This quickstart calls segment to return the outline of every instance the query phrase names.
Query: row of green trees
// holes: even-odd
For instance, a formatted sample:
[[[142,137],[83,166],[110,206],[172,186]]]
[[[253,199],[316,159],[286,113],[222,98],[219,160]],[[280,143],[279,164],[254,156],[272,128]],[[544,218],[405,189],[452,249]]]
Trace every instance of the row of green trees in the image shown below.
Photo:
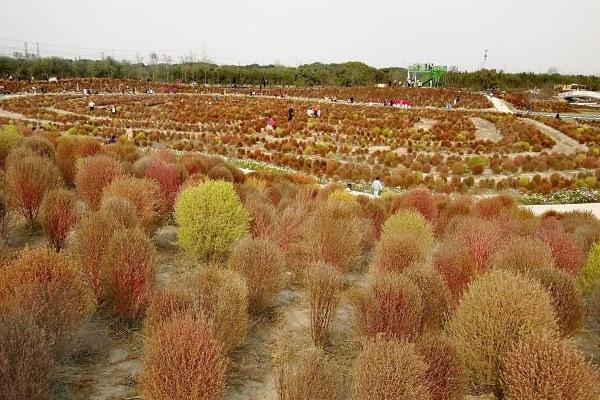
[[[26,79],[33,76],[37,79],[46,79],[53,76],[61,78],[88,77],[150,80],[160,82],[192,82],[214,84],[261,85],[328,86],[367,86],[381,83],[404,82],[406,78],[406,68],[384,68],[378,69],[359,62],[350,62],[338,64],[328,64],[316,63],[290,67],[278,65],[219,65],[207,62],[147,65],[114,60],[110,58],[99,60],[74,60],[58,58],[47,58],[28,60],[0,57],[0,77],[5,78],[12,75],[16,79]],[[494,70],[481,70],[474,72],[449,72],[445,79],[445,86],[467,88],[477,90],[492,89],[551,88],[554,84],[565,83],[575,83],[584,85],[593,90],[600,90],[600,77],[595,76],[522,73],[506,73]]]

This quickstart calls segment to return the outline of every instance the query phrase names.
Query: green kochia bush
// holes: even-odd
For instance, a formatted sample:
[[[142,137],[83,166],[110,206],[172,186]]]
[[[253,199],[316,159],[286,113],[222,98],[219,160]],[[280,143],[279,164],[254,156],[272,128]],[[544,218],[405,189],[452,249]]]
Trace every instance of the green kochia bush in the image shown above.
[[[580,288],[585,295],[589,295],[598,285],[600,278],[600,243],[596,243],[590,250],[588,256],[587,261],[583,268],[579,278],[579,282],[578,283]]]
[[[175,208],[175,219],[179,228],[178,233],[180,245],[190,254],[204,259],[223,258],[229,253],[234,243],[249,232],[249,217],[231,183],[220,181],[207,181],[199,186],[186,188],[181,194]]]

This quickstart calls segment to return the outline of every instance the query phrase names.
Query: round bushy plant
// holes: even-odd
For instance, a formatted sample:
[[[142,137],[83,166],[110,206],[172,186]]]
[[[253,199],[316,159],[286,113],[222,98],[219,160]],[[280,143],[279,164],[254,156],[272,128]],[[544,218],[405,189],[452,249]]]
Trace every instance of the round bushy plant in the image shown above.
[[[356,322],[359,333],[369,337],[380,335],[390,338],[402,338],[411,339],[417,337],[421,331],[423,308],[421,294],[417,286],[404,275],[392,273],[388,274],[379,273],[374,275],[366,287],[358,289],[352,296],[351,300],[356,313]]]
[[[39,328],[43,330],[49,344],[57,349],[71,336],[82,322],[92,315],[95,309],[92,293],[75,264],[65,256],[54,252],[46,248],[39,247],[31,249],[26,249],[21,252],[18,259],[0,268],[0,310],[19,309],[32,316]]]
[[[132,177],[120,177],[113,180],[103,191],[103,199],[107,199],[115,197],[119,197],[127,200],[135,206],[142,226],[147,233],[153,233],[160,225],[167,213],[167,208],[159,186],[154,182],[147,179],[143,179]]]
[[[147,340],[143,357],[143,370],[140,382],[141,391],[145,399],[152,400],[218,400],[222,398],[225,383],[227,363],[221,351],[218,340],[214,337],[209,323],[202,320],[186,316],[166,322],[158,327],[154,333]]]
[[[4,166],[5,159],[13,148],[18,145],[22,138],[17,129],[14,125],[5,125],[0,131],[0,169]]]
[[[299,351],[284,351],[273,356],[276,373],[276,387],[279,400],[340,400],[340,376],[339,369],[331,359],[322,350],[310,347]]]
[[[547,268],[552,268],[554,265],[552,251],[549,245],[537,238],[516,236],[510,238],[503,243],[498,250],[492,257],[490,262],[493,268],[506,269],[515,272],[525,273],[532,270]]]
[[[498,392],[500,388],[500,373],[504,356],[523,336],[538,333],[544,330],[557,332],[558,328],[550,294],[536,281],[508,271],[494,270],[480,277],[471,284],[461,300],[457,310],[446,326],[446,330],[449,336],[455,343],[466,365],[472,390],[477,393]]]
[[[348,271],[357,266],[361,260],[365,236],[373,230],[364,228],[364,220],[353,213],[359,210],[357,203],[334,201],[326,201],[323,206],[316,209],[307,220],[304,231],[303,249],[306,263],[323,261],[338,268],[343,271]]]
[[[414,345],[405,341],[390,341],[377,339],[366,343],[362,351],[356,359],[352,368],[352,382],[351,395],[353,400],[386,400],[390,399],[399,400],[433,400],[428,388],[427,377],[428,366],[424,357],[417,352]]]
[[[237,241],[248,233],[249,227],[249,220],[248,215],[242,204],[231,183],[219,181],[208,181],[198,186],[186,188],[180,195],[175,208],[175,217],[178,228],[178,236],[181,246],[191,255],[205,259],[226,257],[230,252],[232,247]]]
[[[597,243],[592,246],[588,254],[586,262],[579,276],[578,284],[584,295],[588,296],[595,290],[600,280],[600,243]]]
[[[429,266],[423,265],[416,265],[404,271],[404,274],[415,284],[422,294],[423,314],[421,331],[437,331],[441,329],[445,321],[450,315],[450,293],[439,273]]]
[[[502,374],[502,383],[505,400],[529,400],[552,399],[587,400],[594,400],[600,398],[600,382],[597,369],[585,360],[583,354],[574,347],[571,343],[557,339],[553,334],[542,333],[534,335],[528,335],[521,340],[506,354]]]
[[[103,292],[103,286],[101,281],[103,266],[103,259],[108,248],[110,242],[115,232],[119,228],[124,228],[113,215],[102,211],[97,211],[89,214],[80,219],[75,228],[73,239],[69,247],[69,250],[87,279],[89,285],[92,289],[97,301],[101,299]]]
[[[382,234],[379,241],[375,246],[372,264],[372,268],[376,271],[383,272],[400,272],[416,264],[422,263],[427,258],[427,248],[420,240],[420,236],[409,233],[399,233],[393,234]]]
[[[386,220],[382,227],[382,235],[405,234],[411,234],[416,236],[423,247],[427,249],[431,247],[433,243],[433,234],[429,225],[423,216],[418,212],[411,210],[400,210]]]
[[[64,245],[68,234],[75,224],[78,216],[74,197],[72,193],[64,189],[55,189],[48,192],[45,196],[40,209],[41,224],[49,238],[52,245],[56,251],[60,251]]]
[[[453,240],[444,240],[438,247],[434,253],[433,258],[434,267],[440,273],[446,284],[450,292],[453,304],[457,304],[467,286],[476,275],[476,271],[467,249],[464,245]]]
[[[49,159],[53,161],[55,158],[55,151],[53,143],[45,137],[41,136],[28,136],[20,140],[19,147],[26,149],[41,157]]]
[[[183,182],[181,174],[176,165],[162,161],[156,161],[148,167],[148,168],[145,172],[145,177],[155,182],[159,185],[166,204],[169,211],[173,209],[177,195]]]
[[[464,365],[456,347],[447,337],[438,334],[434,335],[426,335],[417,342],[417,350],[424,358],[428,366],[426,375],[429,391],[433,400],[463,400],[467,392],[467,379]]]
[[[54,163],[50,159],[35,155],[31,155],[20,158],[14,160],[9,163],[6,173],[6,182],[8,194],[12,204],[16,211],[24,217],[29,224],[33,224],[37,217],[41,204],[46,193],[53,189],[60,187],[62,183],[60,173]]]
[[[114,219],[118,224],[124,228],[133,228],[142,226],[138,214],[137,209],[133,203],[122,197],[104,197],[101,206],[98,216],[102,218],[104,217]]]
[[[281,252],[273,242],[263,239],[254,239],[247,237],[237,243],[232,252],[229,262],[229,267],[243,276],[247,283],[250,308],[255,312],[260,311],[271,304],[274,297],[284,286],[284,259]]]
[[[335,317],[339,301],[342,284],[342,276],[339,270],[332,266],[321,262],[311,265],[308,269],[306,275],[306,289],[308,301],[310,309],[310,317],[311,335],[313,342],[316,346],[322,346],[328,343],[328,334],[329,328]]]
[[[553,268],[532,270],[529,275],[538,281],[550,294],[560,332],[564,336],[572,336],[582,327],[585,315],[585,304],[582,296],[572,276],[563,271]]]
[[[102,280],[105,290],[104,294],[108,305],[112,312],[127,321],[137,321],[143,316],[155,285],[154,247],[152,241],[138,227],[129,229],[121,229],[115,232],[110,241],[103,259]]]
[[[577,244],[573,236],[563,230],[562,225],[555,225],[552,221],[552,217],[542,222],[537,232],[537,236],[549,245],[553,254],[555,266],[569,273],[574,276],[578,275],[585,261],[585,254],[579,244]]]
[[[121,165],[117,160],[105,155],[98,155],[90,157],[84,159],[75,176],[75,184],[78,192],[91,209],[95,210],[99,208],[104,188],[119,176],[123,175],[123,171]]]
[[[243,344],[246,338],[249,323],[248,310],[249,301],[248,290],[244,277],[235,271],[224,269],[209,265],[201,268],[185,279],[185,287],[193,302],[196,314],[211,323],[216,339],[221,343],[222,349],[226,352]]]
[[[50,398],[51,388],[51,382],[54,370],[52,353],[42,328],[38,327],[31,316],[20,310],[14,310],[0,313],[0,386],[2,390],[0,399],[31,400],[46,400]]]

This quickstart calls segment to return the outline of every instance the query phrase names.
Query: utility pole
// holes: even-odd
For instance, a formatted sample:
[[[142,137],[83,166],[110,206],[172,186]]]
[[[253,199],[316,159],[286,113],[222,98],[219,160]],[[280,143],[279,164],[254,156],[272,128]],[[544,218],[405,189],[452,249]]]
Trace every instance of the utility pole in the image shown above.
[[[40,57],[40,55],[39,42],[36,42],[36,53],[38,60]]]
[[[28,44],[26,40],[24,43],[24,53],[25,59],[28,59],[29,58],[28,49]]]
[[[156,79],[156,66],[158,62],[158,55],[155,53],[151,53],[149,56],[150,60],[150,64],[152,71],[152,79],[154,83]]]

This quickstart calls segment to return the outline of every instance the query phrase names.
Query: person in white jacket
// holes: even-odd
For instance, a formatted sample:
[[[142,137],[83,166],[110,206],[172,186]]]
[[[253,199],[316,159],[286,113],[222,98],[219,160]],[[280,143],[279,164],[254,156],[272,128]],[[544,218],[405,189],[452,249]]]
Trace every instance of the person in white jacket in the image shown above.
[[[375,197],[379,197],[379,195],[383,188],[383,185],[380,180],[379,176],[377,176],[373,182],[372,185],[373,193]]]

